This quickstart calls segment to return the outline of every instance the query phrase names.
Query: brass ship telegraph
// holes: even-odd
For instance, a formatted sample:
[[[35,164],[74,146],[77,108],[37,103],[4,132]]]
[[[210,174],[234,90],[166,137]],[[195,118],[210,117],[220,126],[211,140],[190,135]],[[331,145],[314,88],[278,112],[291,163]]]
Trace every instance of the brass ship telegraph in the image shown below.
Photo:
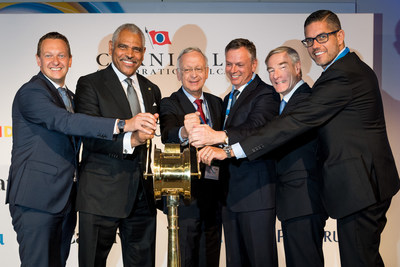
[[[160,200],[162,196],[166,196],[168,212],[168,267],[181,267],[180,257],[180,253],[178,233],[179,228],[178,223],[178,209],[180,196],[182,196],[186,199],[190,199],[191,195],[191,180],[192,176],[197,176],[200,180],[201,174],[198,162],[197,165],[197,173],[191,173],[191,168],[190,147],[184,149],[182,153],[180,144],[165,144],[164,152],[163,152],[155,147],[154,151],[153,168],[152,173],[149,173],[148,167],[150,160],[150,140],[148,140],[147,145],[146,170],[144,174],[144,178],[152,177],[153,179],[154,195],[156,200]]]

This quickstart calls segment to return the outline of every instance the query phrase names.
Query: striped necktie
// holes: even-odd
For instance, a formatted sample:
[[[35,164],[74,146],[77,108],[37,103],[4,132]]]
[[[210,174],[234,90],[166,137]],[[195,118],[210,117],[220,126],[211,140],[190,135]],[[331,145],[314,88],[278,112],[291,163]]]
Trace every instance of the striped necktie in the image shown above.
[[[74,112],[72,105],[71,100],[67,93],[67,91],[66,89],[62,87],[58,87],[57,89],[62,98],[62,99],[67,110],[68,111],[71,113],[75,113]]]
[[[128,100],[131,110],[132,116],[134,116],[141,112],[140,106],[137,94],[132,84],[132,79],[130,78],[126,78],[125,81],[128,85],[127,90],[127,96]]]

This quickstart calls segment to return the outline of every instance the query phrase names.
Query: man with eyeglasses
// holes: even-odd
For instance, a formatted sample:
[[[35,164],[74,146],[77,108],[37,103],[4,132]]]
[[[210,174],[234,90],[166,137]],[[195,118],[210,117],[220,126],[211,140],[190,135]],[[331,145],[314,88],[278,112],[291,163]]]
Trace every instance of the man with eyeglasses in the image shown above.
[[[350,52],[344,43],[344,34],[337,15],[327,10],[320,10],[311,14],[306,20],[304,26],[305,38],[302,42],[306,46],[311,57],[324,71],[314,85],[310,97],[293,111],[267,125],[256,134],[233,146],[231,156],[255,159],[304,133],[316,128],[318,132],[318,165],[323,179],[320,186],[323,203],[329,216],[337,220],[337,227],[341,262],[341,266],[385,266],[379,252],[380,237],[386,223],[386,214],[393,196],[398,192],[400,185],[398,173],[387,136],[382,102],[377,78],[372,69],[368,66],[354,53]],[[204,162],[209,163],[211,158],[224,159],[227,155],[222,151],[207,147],[198,154]]]
[[[220,172],[223,183],[225,203],[222,209],[222,217],[226,249],[226,261],[227,267],[257,266],[269,266],[273,267],[278,265],[275,232],[276,213],[275,208],[275,192],[276,170],[275,161],[265,156],[253,161],[245,159],[228,159],[222,163],[223,168]],[[231,41],[225,48],[225,72],[232,85],[232,91],[224,98],[224,110],[225,118],[223,131],[215,131],[206,125],[195,125],[189,135],[190,143],[197,147],[213,144],[219,144],[224,146],[224,153],[230,153],[230,145],[243,140],[254,133],[278,114],[279,106],[279,96],[272,87],[261,80],[259,76],[255,73],[257,66],[256,48],[253,42],[246,39],[239,38]]]
[[[188,148],[188,135],[194,125],[203,123],[219,131],[222,126],[222,100],[218,97],[203,91],[209,70],[206,57],[198,47],[188,47],[179,54],[177,61],[177,78],[182,84],[181,88],[170,96],[162,99],[160,106],[160,124],[163,143],[180,143],[182,150]],[[191,200],[182,200],[178,208],[179,238],[181,261],[181,266],[193,266],[215,267],[219,266],[222,229],[221,214],[221,203],[222,193],[217,166],[207,167],[201,163],[202,179],[193,179],[191,183]],[[190,146],[192,173],[197,171],[196,149]]]

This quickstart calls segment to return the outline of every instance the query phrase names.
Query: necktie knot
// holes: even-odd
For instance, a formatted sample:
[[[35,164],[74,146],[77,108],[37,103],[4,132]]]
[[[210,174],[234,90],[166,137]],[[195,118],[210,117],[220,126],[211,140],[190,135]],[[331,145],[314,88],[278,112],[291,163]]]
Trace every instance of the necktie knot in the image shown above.
[[[128,86],[132,86],[133,87],[132,83],[132,79],[130,78],[126,78],[125,81],[128,85]]]
[[[284,108],[285,107],[287,102],[286,101],[282,99],[281,104],[280,102],[279,114],[281,114],[283,112]]]
[[[60,87],[57,88],[57,89],[62,98],[64,105],[68,111],[72,113],[74,112],[73,109],[70,97],[68,96],[66,88]]]
[[[203,100],[201,99],[197,99],[193,102],[199,107],[200,106],[202,106]]]
[[[233,94],[231,106],[232,107],[235,103],[237,99],[237,97],[240,93],[240,91],[236,89],[233,91]]]
[[[197,99],[193,102],[197,105],[197,110],[200,114],[201,120],[202,118],[202,123],[205,124],[206,122],[205,114],[204,113],[202,107],[203,100],[201,99]]]

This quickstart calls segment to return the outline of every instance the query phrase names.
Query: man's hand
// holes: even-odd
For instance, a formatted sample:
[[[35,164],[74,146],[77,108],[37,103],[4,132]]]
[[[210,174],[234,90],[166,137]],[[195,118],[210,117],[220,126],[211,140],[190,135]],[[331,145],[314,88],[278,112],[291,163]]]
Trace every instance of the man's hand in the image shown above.
[[[156,130],[157,124],[157,120],[159,116],[157,113],[153,115],[154,114],[148,113],[140,113],[128,120],[127,120],[124,128],[124,132],[131,132],[140,131],[148,135],[154,135],[154,131]]]
[[[200,114],[199,112],[195,112],[195,113],[186,114],[184,118],[184,126],[181,131],[181,134],[182,138],[187,139],[189,138],[189,135],[192,129],[195,125],[200,125],[200,120],[199,116]]]
[[[216,159],[217,160],[223,160],[227,158],[227,154],[226,153],[223,149],[215,147],[210,146],[206,146],[198,152],[198,161],[201,162],[202,162],[208,165],[211,165],[212,160]]]
[[[216,131],[212,129],[209,125],[205,124],[200,124],[202,125],[197,125],[193,127],[192,131],[189,134],[189,141],[192,146],[198,147],[202,147],[207,145],[222,144],[224,143],[226,137],[226,133],[223,131]]]
[[[147,134],[141,131],[134,131],[136,132],[132,132],[131,139],[131,146],[134,147],[144,144],[145,144],[148,139],[152,139],[154,136],[154,132],[156,131],[152,131],[152,134]]]

